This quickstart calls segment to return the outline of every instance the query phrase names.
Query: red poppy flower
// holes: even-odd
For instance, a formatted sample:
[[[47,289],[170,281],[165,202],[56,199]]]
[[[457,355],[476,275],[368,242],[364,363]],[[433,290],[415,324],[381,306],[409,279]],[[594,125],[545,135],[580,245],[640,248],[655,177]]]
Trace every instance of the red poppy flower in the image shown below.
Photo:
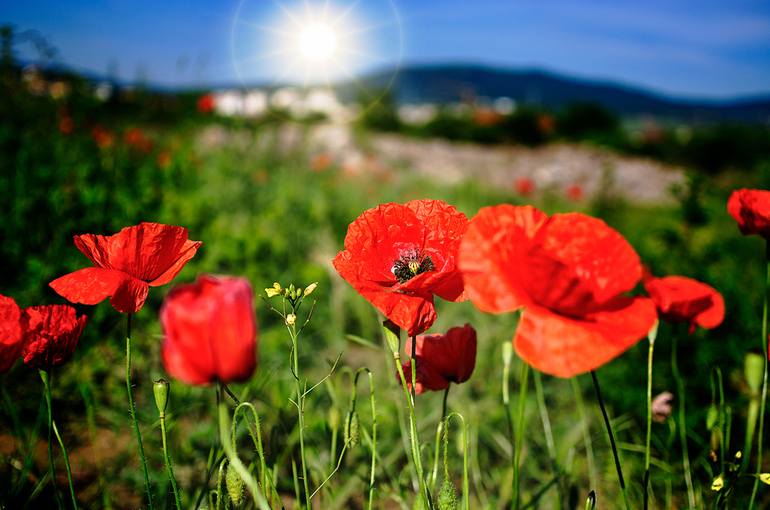
[[[197,101],[197,108],[198,112],[206,114],[212,112],[215,107],[215,100],[213,94],[205,94],[207,95],[200,96]]]
[[[127,130],[124,134],[124,142],[133,149],[146,154],[152,151],[153,142],[148,138],[141,129],[135,127]]]
[[[644,278],[644,286],[657,308],[662,318],[671,322],[686,322],[690,324],[690,333],[695,330],[696,325],[710,330],[720,325],[724,318],[724,300],[720,293],[710,286],[693,279],[681,276],[670,276],[659,278],[650,276]]]
[[[115,309],[123,313],[135,313],[142,308],[150,286],[159,286],[169,283],[195,254],[202,242],[188,240],[187,228],[146,222],[138,225],[125,228],[111,236],[88,234],[74,236],[75,246],[94,263],[94,267],[84,268],[56,279],[49,284],[56,292],[72,302],[93,305],[111,296],[110,302]]]
[[[464,277],[466,293],[478,308],[486,312],[501,313],[524,308],[514,339],[515,351],[527,362],[543,372],[562,377],[568,377],[595,369],[618,356],[647,334],[657,318],[654,305],[650,299],[626,297],[622,294],[634,288],[641,276],[642,268],[637,254],[623,237],[600,220],[579,213],[559,214],[549,217],[534,207],[502,205],[482,209],[470,222],[460,247],[459,265]]]
[[[582,187],[578,184],[574,184],[569,186],[566,190],[566,194],[567,198],[573,201],[578,202],[582,200],[584,196],[584,192]]]
[[[535,189],[535,185],[533,180],[529,178],[525,177],[521,177],[516,180],[514,184],[515,189],[517,193],[523,196],[527,196],[533,193]]]
[[[419,394],[427,390],[442,390],[447,388],[450,383],[461,383],[467,381],[472,374],[475,367],[477,345],[476,330],[467,323],[464,327],[454,327],[449,329],[446,334],[421,335],[416,337],[415,354],[417,362],[415,393]],[[408,360],[403,366],[408,383],[411,387],[411,366]],[[406,352],[411,352],[412,342],[410,338],[406,343]]]
[[[741,189],[733,192],[729,199],[727,207],[729,213],[738,223],[741,233],[745,235],[758,235],[770,240],[770,191],[763,190]]]
[[[76,347],[87,320],[86,316],[78,317],[75,309],[69,305],[46,305],[29,307],[23,311],[24,330],[24,343],[22,355],[25,364],[32,367],[46,370],[60,365],[69,359]]]
[[[19,357],[23,346],[22,336],[23,332],[21,319],[22,313],[15,301],[11,298],[0,294],[0,374],[8,371]]]
[[[162,359],[167,372],[174,377],[188,384],[199,385],[218,380],[224,382],[243,381],[251,376],[256,366],[257,332],[252,290],[247,279],[226,276],[220,277],[202,275],[194,283],[175,287],[167,296],[159,313],[164,335],[162,347]]]
[[[389,319],[413,336],[425,331],[435,322],[434,294],[451,302],[464,299],[462,278],[456,266],[456,256],[460,240],[467,227],[467,217],[448,204],[435,200],[415,200],[405,204],[387,203],[366,211],[349,226],[345,241],[345,249],[336,256],[333,262],[339,274]]]

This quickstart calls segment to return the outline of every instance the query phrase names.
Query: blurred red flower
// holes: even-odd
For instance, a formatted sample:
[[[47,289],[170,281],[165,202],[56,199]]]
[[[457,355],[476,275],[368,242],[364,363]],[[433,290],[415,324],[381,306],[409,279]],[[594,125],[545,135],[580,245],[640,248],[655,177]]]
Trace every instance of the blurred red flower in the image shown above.
[[[525,177],[520,177],[515,181],[514,185],[515,189],[518,194],[523,196],[527,196],[533,193],[535,189],[535,184],[533,180],[529,178]]]
[[[135,127],[127,130],[124,134],[124,141],[128,146],[137,151],[145,154],[152,151],[153,143],[144,133],[141,129]]]
[[[747,235],[759,235],[770,241],[770,191],[749,189],[741,189],[733,192],[729,199],[727,207],[729,213],[737,222],[742,234]]]
[[[214,110],[215,104],[214,96],[211,94],[207,94],[198,98],[197,103],[197,108],[198,112],[206,114],[211,112]]]
[[[462,278],[455,264],[459,242],[467,227],[467,217],[452,206],[437,200],[414,200],[405,204],[387,203],[366,211],[350,224],[345,240],[345,249],[336,255],[333,263],[338,272],[357,291],[389,319],[413,336],[426,331],[435,321],[434,295],[450,301],[459,301],[464,299]]]
[[[172,162],[172,157],[171,153],[167,150],[162,150],[158,155],[156,160],[157,164],[161,169],[165,169],[169,168]]]
[[[59,130],[61,134],[66,135],[71,134],[74,130],[75,125],[73,119],[69,116],[65,115],[60,119],[59,124]]]
[[[694,332],[696,325],[706,329],[711,329],[720,325],[724,318],[725,309],[722,295],[712,287],[691,278],[680,276],[669,276],[661,278],[646,276],[644,280],[644,286],[657,308],[661,318],[670,322],[685,322],[690,324],[690,333]]]
[[[524,308],[514,339],[515,351],[528,363],[543,372],[562,377],[568,377],[595,369],[618,356],[647,334],[657,319],[654,303],[648,298],[623,296],[625,292],[633,289],[641,278],[642,270],[638,255],[625,239],[602,221],[579,213],[559,214],[549,217],[534,207],[501,205],[482,209],[470,222],[459,251],[459,264],[465,283],[465,293],[481,311],[500,313]]]
[[[23,346],[22,312],[16,303],[14,299],[0,294],[0,374],[8,371],[19,357]]]
[[[144,222],[137,225],[124,228],[116,234],[109,236],[86,234],[74,236],[75,245],[95,265],[60,277],[48,284],[59,294],[71,302],[94,305],[109,297],[113,307],[121,313],[135,313],[142,308],[150,286],[159,286],[169,283],[195,254],[202,242],[189,240],[186,228],[155,223]]]
[[[420,394],[427,390],[436,391],[446,389],[450,383],[461,383],[467,381],[473,373],[475,366],[477,346],[476,330],[467,323],[464,327],[454,327],[449,329],[446,334],[423,335],[416,337],[415,353],[416,365],[416,378],[415,393]],[[402,365],[408,382],[411,387],[411,359]],[[412,340],[408,339],[406,343],[406,352],[411,352],[412,346]]]
[[[24,343],[22,355],[25,364],[34,368],[49,370],[53,367],[61,365],[70,358],[76,347],[87,320],[85,315],[78,317],[75,308],[69,305],[45,305],[26,308],[23,313],[24,329]]]
[[[584,196],[584,192],[582,187],[578,184],[574,184],[569,186],[566,190],[566,194],[567,198],[573,201],[577,202],[582,200]]]
[[[96,125],[92,130],[92,137],[96,144],[100,149],[106,149],[111,147],[114,143],[115,137],[113,133],[100,125]]]
[[[199,385],[217,381],[225,382],[244,381],[251,376],[256,366],[257,329],[252,290],[247,279],[225,276],[219,277],[202,275],[194,283],[175,287],[167,296],[159,313],[164,335],[162,357],[166,371],[172,376],[187,384]]]

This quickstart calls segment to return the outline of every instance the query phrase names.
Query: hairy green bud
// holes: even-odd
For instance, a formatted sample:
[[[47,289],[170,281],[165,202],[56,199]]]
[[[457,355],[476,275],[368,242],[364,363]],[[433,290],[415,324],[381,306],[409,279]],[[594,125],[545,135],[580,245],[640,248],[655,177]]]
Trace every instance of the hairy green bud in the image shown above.
[[[346,417],[344,431],[344,437],[345,443],[354,448],[359,442],[360,438],[359,431],[359,418],[357,413],[354,409],[348,412]]]
[[[445,478],[439,491],[438,498],[438,510],[455,510],[459,507],[457,493],[455,486],[449,479]]]
[[[230,500],[235,507],[238,507],[243,502],[244,496],[244,485],[240,476],[232,466],[228,464],[226,471],[225,481],[228,494]]]

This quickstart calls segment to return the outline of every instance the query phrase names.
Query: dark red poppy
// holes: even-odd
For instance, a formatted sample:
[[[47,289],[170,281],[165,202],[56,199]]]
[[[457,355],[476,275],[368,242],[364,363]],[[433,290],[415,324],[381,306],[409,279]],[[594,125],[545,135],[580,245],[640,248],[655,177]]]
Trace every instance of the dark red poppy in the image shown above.
[[[0,295],[0,374],[8,371],[19,357],[23,346],[22,314],[21,310],[13,299],[4,295]]]
[[[202,275],[194,283],[175,287],[167,296],[160,311],[160,320],[165,335],[161,349],[164,366],[170,375],[188,384],[199,385],[218,381],[225,382],[244,381],[251,376],[256,366],[257,332],[252,290],[247,279],[226,276],[220,277]]]
[[[76,347],[87,320],[86,316],[78,317],[75,308],[69,305],[45,305],[26,308],[23,313],[24,329],[24,344],[22,354],[25,364],[34,368],[46,370],[62,364],[69,359]]]
[[[729,199],[727,207],[729,213],[737,222],[741,233],[745,235],[758,235],[770,240],[770,191],[765,190],[741,189],[733,192]]]
[[[567,198],[573,201],[577,202],[582,200],[584,196],[584,192],[582,187],[578,184],[574,184],[569,186],[566,190],[566,194]]]
[[[124,134],[124,141],[128,146],[137,151],[145,154],[152,151],[153,143],[144,133],[141,129],[135,127],[127,130]]]
[[[417,363],[415,392],[419,394],[427,390],[433,391],[446,389],[450,383],[461,383],[467,381],[473,373],[475,366],[477,346],[476,330],[467,323],[464,327],[454,327],[449,329],[446,334],[421,335],[416,337],[415,358]],[[403,365],[408,384],[411,384],[411,366],[409,360]],[[410,338],[406,343],[406,352],[410,353],[412,348],[412,342]]]
[[[720,325],[724,318],[724,300],[720,293],[710,286],[693,279],[681,276],[670,276],[659,278],[645,275],[644,286],[657,308],[661,318],[670,322],[685,322],[690,324],[690,332],[694,332],[696,325],[706,329],[711,329]]]
[[[535,185],[533,180],[529,178],[525,177],[521,177],[516,180],[514,184],[515,189],[518,194],[523,196],[527,196],[533,193],[535,189]]]
[[[100,149],[107,149],[111,147],[114,143],[115,137],[113,132],[105,128],[100,125],[96,125],[92,130],[92,137],[96,144]]]
[[[95,265],[63,276],[51,282],[49,286],[71,302],[94,305],[111,296],[110,302],[115,309],[123,313],[135,313],[142,308],[150,286],[159,286],[169,283],[195,254],[202,242],[189,240],[186,228],[155,223],[142,222],[138,225],[125,228],[111,236],[88,234],[74,236],[75,245]]]
[[[618,356],[647,334],[657,319],[655,307],[650,299],[622,295],[635,287],[641,277],[642,270],[638,255],[625,239],[602,221],[579,213],[559,214],[549,217],[534,207],[502,205],[482,209],[470,222],[459,251],[459,265],[464,277],[466,295],[483,311],[501,313],[524,308],[514,339],[514,350],[527,362],[543,372],[562,377],[568,377],[595,369]]]
[[[200,96],[197,101],[197,108],[198,112],[206,114],[212,112],[215,106],[215,100],[213,94],[205,94],[207,95]]]
[[[467,217],[450,205],[438,200],[415,200],[405,204],[387,203],[366,211],[349,226],[345,241],[345,250],[338,253],[333,262],[339,274],[389,319],[412,335],[426,331],[435,321],[434,295],[450,301],[459,301],[464,299],[462,278],[456,266],[456,256],[460,240],[467,227]]]

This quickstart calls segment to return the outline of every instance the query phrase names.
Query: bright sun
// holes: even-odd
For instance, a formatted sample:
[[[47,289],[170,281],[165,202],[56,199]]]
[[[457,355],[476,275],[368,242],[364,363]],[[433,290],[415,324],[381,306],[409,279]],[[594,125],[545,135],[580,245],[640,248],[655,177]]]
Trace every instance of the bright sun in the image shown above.
[[[338,39],[333,29],[328,25],[322,22],[312,22],[299,30],[297,37],[297,50],[302,58],[311,63],[315,63],[328,61],[334,58],[338,48]]]

